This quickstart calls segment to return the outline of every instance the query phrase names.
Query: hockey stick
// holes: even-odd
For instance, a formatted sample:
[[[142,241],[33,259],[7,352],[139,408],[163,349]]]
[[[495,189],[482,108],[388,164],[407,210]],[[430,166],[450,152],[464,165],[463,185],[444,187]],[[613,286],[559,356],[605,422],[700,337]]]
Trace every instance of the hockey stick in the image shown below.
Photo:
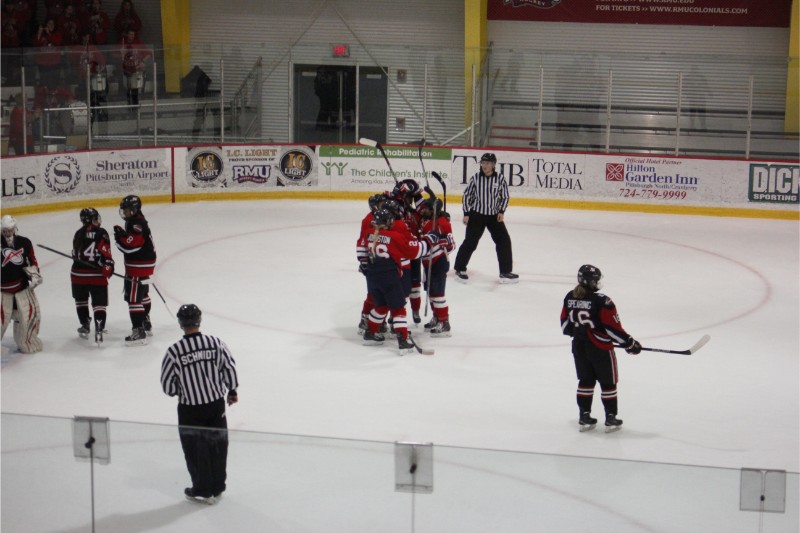
[[[56,254],[72,260],[81,265],[90,268],[97,269],[98,266],[88,262],[73,258],[73,257],[67,254],[54,249],[42,244],[36,244],[40,247]],[[129,281],[133,281],[132,279],[122,275],[115,272],[111,274]],[[147,285],[152,284],[152,280],[140,280],[137,282],[143,285]]]
[[[426,349],[418,345],[409,332],[408,338],[409,342],[413,345],[416,351],[421,354],[431,356],[435,354],[435,350],[430,348]]]
[[[418,155],[421,165],[426,184],[428,191],[431,191],[430,187],[427,173],[425,169],[422,154],[422,150],[425,144],[425,139],[423,138],[419,141],[418,148]]]
[[[443,190],[443,210],[447,213],[447,208],[446,204],[447,200],[446,195],[446,185],[444,181],[440,175],[435,171],[430,172],[434,178],[438,181],[441,186]]]
[[[141,285],[148,285],[152,286],[166,307],[169,313],[172,314],[171,310],[163,296],[153,280],[150,279],[146,280],[135,279],[113,272],[114,276],[119,277],[127,281],[135,282]],[[42,244],[36,244],[40,247],[61,256],[71,259],[81,265],[90,268],[97,269],[96,265],[72,257],[72,256],[54,249]]]
[[[700,339],[690,348],[686,350],[673,350],[656,348],[642,347],[641,349],[644,351],[648,351],[664,353],[684,355],[691,355],[695,353],[705,345],[710,339],[710,335],[706,334]]]
[[[379,142],[363,137],[358,140],[359,144],[372,147],[377,148],[382,155],[388,166],[392,176],[396,184],[400,183],[399,182],[391,165],[388,157],[385,152],[383,146]]]

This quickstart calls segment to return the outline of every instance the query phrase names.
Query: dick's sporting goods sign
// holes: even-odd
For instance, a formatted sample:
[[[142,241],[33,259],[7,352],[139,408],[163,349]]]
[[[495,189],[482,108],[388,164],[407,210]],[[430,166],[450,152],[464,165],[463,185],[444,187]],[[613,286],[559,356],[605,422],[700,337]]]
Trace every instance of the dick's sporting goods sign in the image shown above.
[[[763,202],[789,204],[800,204],[800,166],[783,164],[751,164],[749,175],[749,200],[753,202]]]

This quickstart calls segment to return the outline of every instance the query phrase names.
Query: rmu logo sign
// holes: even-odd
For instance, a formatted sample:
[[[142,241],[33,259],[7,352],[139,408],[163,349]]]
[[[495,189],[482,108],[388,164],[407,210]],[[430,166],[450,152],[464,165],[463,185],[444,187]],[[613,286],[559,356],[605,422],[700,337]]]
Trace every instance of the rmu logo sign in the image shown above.
[[[748,200],[755,202],[790,203],[796,204],[800,202],[800,166],[796,165],[766,164],[750,164]]]

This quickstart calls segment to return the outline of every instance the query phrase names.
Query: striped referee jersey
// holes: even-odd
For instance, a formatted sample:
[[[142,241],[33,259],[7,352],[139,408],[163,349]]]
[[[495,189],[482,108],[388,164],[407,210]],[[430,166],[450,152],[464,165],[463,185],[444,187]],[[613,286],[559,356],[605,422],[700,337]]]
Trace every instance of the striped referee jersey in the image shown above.
[[[505,177],[494,172],[488,177],[479,170],[470,180],[463,194],[462,201],[463,211],[465,215],[471,212],[476,212],[483,215],[495,215],[499,213],[504,213],[508,206],[509,200],[508,186]]]
[[[197,332],[187,335],[169,347],[162,362],[161,377],[162,389],[168,396],[179,396],[179,403],[187,405],[198,405],[207,404],[225,397],[227,392],[239,388],[235,362],[226,344],[218,338]]]

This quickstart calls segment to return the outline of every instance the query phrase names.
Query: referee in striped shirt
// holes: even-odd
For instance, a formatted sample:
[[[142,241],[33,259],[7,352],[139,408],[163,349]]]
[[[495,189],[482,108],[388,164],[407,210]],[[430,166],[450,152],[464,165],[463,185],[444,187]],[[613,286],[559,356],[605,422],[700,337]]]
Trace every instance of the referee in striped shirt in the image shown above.
[[[465,283],[468,279],[467,266],[486,228],[488,230],[495,245],[499,266],[500,283],[518,283],[518,275],[512,272],[513,261],[511,240],[504,222],[504,214],[509,202],[508,185],[504,176],[498,174],[495,170],[497,159],[494,153],[484,153],[480,160],[480,171],[472,176],[463,194],[462,205],[464,214],[463,223],[467,226],[465,239],[459,248],[455,261],[454,270],[459,280]]]
[[[192,485],[184,491],[186,498],[193,501],[210,505],[214,504],[225,490],[228,441],[225,398],[230,406],[238,401],[237,389],[238,381],[235,362],[226,344],[218,338],[200,333],[202,313],[195,304],[181,305],[177,315],[179,324],[184,333],[183,338],[169,347],[164,357],[161,372],[161,387],[168,396],[178,396],[178,418],[180,439]]]

